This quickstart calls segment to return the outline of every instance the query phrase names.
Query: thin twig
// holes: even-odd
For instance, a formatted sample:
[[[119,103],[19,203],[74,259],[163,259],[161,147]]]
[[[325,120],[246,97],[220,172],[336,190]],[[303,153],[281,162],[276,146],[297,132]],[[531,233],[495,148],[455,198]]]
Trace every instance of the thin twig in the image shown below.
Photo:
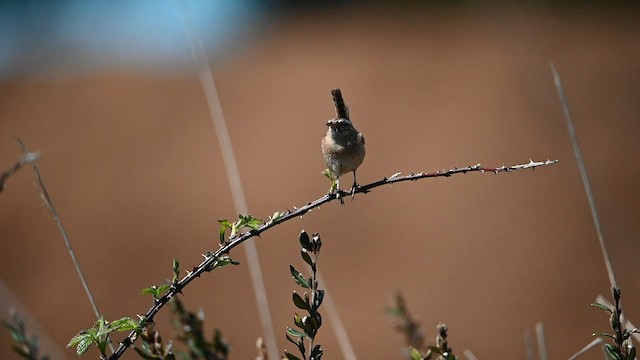
[[[249,212],[234,151],[215,83],[212,70],[207,61],[202,41],[197,35],[190,18],[186,1],[182,1],[182,12],[187,31],[192,55],[198,71],[198,75],[205,95],[212,123],[216,133],[226,172],[236,213],[245,214]],[[253,241],[248,241],[244,248],[260,321],[262,329],[262,335],[269,359],[279,359],[278,351],[273,324],[257,248]]]
[[[525,360],[535,360],[534,348],[533,341],[531,333],[531,331],[527,329],[524,333],[525,356]]]
[[[3,191],[9,178],[14,174],[26,164],[32,163],[39,158],[39,153],[26,153],[22,155],[20,159],[13,164],[10,168],[3,172],[0,176],[0,193]]]
[[[62,236],[73,264],[92,308],[97,319],[101,318],[101,314],[98,309],[97,304],[89,288],[87,280],[85,278],[80,266],[79,262],[71,245],[70,239],[67,233],[60,217],[49,195],[38,167],[35,159],[32,159],[31,165],[35,174],[38,187],[39,188],[41,197],[47,207],[51,213]],[[30,154],[27,150],[26,146],[21,139],[16,139],[25,156]],[[111,351],[113,352],[116,350],[110,342],[109,344]]]
[[[610,282],[612,288],[618,287],[615,277],[611,260],[604,237],[600,219],[596,206],[595,201],[586,169],[576,135],[570,110],[568,102],[564,92],[560,77],[554,64],[550,61],[549,65],[554,78],[554,82],[563,111],[574,153],[588,200],[602,253]]]
[[[574,360],[578,358],[591,349],[595,347],[603,342],[602,338],[596,338],[568,359],[570,360]]]
[[[549,359],[545,336],[544,327],[542,322],[538,322],[540,323],[537,323],[535,328],[537,337],[539,356],[540,360],[547,360]]]
[[[469,360],[478,360],[478,359],[472,351],[468,349],[464,349],[463,352],[463,353],[466,357]]]
[[[278,225],[297,217],[301,217],[310,211],[334,200],[338,200],[340,196],[346,196],[346,191],[339,194],[334,193],[325,195],[320,198],[292,211],[286,211],[282,216],[271,219],[259,227],[233,237],[216,251],[202,256],[206,258],[190,271],[179,281],[171,286],[170,290],[164,295],[155,301],[154,305],[143,316],[146,322],[153,321],[154,316],[174,297],[186,286],[204,273],[211,271],[224,255],[229,253],[232,249],[251,238],[259,236],[266,231]],[[354,194],[369,192],[373,188],[405,181],[414,181],[427,178],[448,177],[458,174],[471,172],[494,173],[511,172],[517,170],[530,169],[555,164],[558,160],[546,160],[538,162],[530,160],[528,164],[491,168],[483,167],[479,164],[460,168],[456,168],[428,173],[424,172],[405,176],[394,176],[355,188]],[[109,360],[115,360],[121,357],[128,347],[132,345],[136,338],[136,331],[132,331],[120,344],[115,353],[110,356]]]

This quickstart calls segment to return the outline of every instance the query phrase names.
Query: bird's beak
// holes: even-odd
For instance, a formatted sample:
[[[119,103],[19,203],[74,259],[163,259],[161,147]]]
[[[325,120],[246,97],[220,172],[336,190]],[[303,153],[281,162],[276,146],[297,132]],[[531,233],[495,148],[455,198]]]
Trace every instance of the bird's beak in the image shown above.
[[[336,126],[336,124],[330,121],[329,121],[325,124],[328,126],[332,128],[335,128]]]

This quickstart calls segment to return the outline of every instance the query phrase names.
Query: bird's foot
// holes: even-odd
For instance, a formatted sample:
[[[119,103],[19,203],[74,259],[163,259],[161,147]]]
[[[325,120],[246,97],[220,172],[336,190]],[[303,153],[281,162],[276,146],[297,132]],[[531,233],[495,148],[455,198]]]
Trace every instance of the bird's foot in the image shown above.
[[[360,186],[360,185],[356,183],[358,182],[354,182],[350,190],[350,193],[353,201],[356,192]]]

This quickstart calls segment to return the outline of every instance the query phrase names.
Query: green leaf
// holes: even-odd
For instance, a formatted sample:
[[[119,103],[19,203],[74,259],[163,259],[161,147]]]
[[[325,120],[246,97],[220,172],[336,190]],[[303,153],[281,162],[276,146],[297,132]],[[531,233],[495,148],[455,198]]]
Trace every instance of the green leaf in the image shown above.
[[[164,284],[159,286],[158,287],[158,297],[160,297],[170,289],[170,286],[168,284]]]
[[[66,347],[69,348],[77,346],[80,342],[87,338],[90,338],[91,336],[85,332],[84,331],[71,338],[73,339],[71,339],[69,342]]]
[[[306,231],[302,230],[301,234],[300,232],[299,240],[301,245],[304,249],[308,251],[312,251],[312,246],[310,238]]]
[[[310,305],[304,300],[303,300],[301,296],[294,291],[293,294],[293,301],[297,308],[298,307],[300,309],[310,311]]]
[[[232,223],[226,219],[220,218],[218,221],[221,226],[222,227],[226,229],[227,228],[232,228]]]
[[[301,360],[301,359],[294,355],[289,353],[285,350],[285,355],[288,360]]]
[[[259,228],[262,224],[263,222],[260,220],[248,214],[246,215],[239,215],[239,225],[238,229],[242,228],[243,227],[248,227],[255,230]]]
[[[322,241],[319,234],[315,232],[312,240],[313,242],[313,252],[316,254],[318,254],[322,245]]]
[[[103,337],[98,339],[95,342],[101,353],[105,353],[107,345],[110,343],[109,338],[106,336]]]
[[[138,324],[130,318],[128,317],[124,317],[122,318],[114,321],[110,323],[110,328],[114,331],[122,332],[134,330],[138,328]]]
[[[333,193],[337,191],[337,179],[335,175],[331,170],[327,168],[321,172],[321,174],[328,178],[331,182],[331,186],[329,190],[330,193]]]
[[[289,335],[290,334],[285,334],[287,340],[291,342],[292,343],[297,346],[298,344],[297,342],[292,339]]]
[[[309,289],[310,287],[309,281],[303,276],[301,272],[291,265],[290,266],[290,270],[293,277],[296,283],[301,287]]]
[[[421,353],[416,349],[412,347],[410,347],[409,350],[410,359],[413,360],[422,360],[423,358]]]
[[[286,327],[288,328],[286,330],[289,335],[300,338],[305,337],[306,337],[306,334],[290,327]]]
[[[140,294],[144,295],[149,294],[153,295],[155,298],[155,296],[157,292],[157,286],[153,285],[153,286],[146,288],[142,289],[140,292]]]
[[[623,359],[622,356],[619,352],[613,345],[609,344],[605,344],[605,349],[608,356],[613,360],[621,360]]]
[[[67,348],[76,347],[76,351],[77,355],[81,355],[85,353],[93,342],[96,342],[95,331],[89,331],[95,329],[88,329],[78,334],[71,339],[67,345]]]
[[[166,284],[162,284],[164,285],[157,286],[153,286],[141,290],[141,294],[151,294],[155,300],[159,298],[166,292],[170,289],[170,286]]]
[[[29,351],[25,349],[22,345],[15,344],[11,344],[12,349],[17,353],[23,357],[27,359],[31,359],[31,357]]]
[[[92,343],[92,341],[90,338],[86,338],[81,341],[78,344],[76,348],[76,351],[77,355],[81,355],[85,353],[89,348]]]
[[[299,338],[298,343],[297,345],[298,349],[303,356],[303,358],[305,353],[306,355],[306,351],[305,342],[303,338]]]
[[[636,348],[632,346],[631,347],[628,354],[627,359],[630,360],[635,360],[636,358]]]
[[[12,329],[11,332],[11,336],[13,341],[17,343],[24,343],[25,341],[25,340],[24,336],[15,330]]]
[[[216,263],[216,267],[223,267],[229,265],[239,265],[239,262],[233,259],[228,255],[222,255]]]
[[[295,313],[294,316],[294,324],[300,328],[304,330],[305,330],[305,325],[304,327],[303,319],[299,314]]]
[[[326,168],[320,173],[323,175],[329,179],[332,180],[336,179],[335,178],[335,176],[332,171],[328,168]]]
[[[323,352],[320,345],[317,345],[311,350],[310,359],[320,360],[323,354]]]
[[[226,219],[219,219],[218,221],[221,226],[219,232],[220,244],[225,244],[226,242],[226,229],[231,229],[233,228],[233,224]]]
[[[180,266],[179,261],[175,258],[174,257],[172,265],[173,269],[173,274],[172,283],[176,284],[179,280],[180,274]]]
[[[302,249],[301,251],[301,255],[303,259],[308,265],[313,266],[313,262],[311,258],[306,249]]]
[[[313,307],[316,311],[320,306],[324,298],[325,292],[324,290],[317,290],[314,299],[314,303]]]
[[[597,333],[593,333],[593,336],[607,337],[612,339],[615,340],[616,340],[615,336],[611,334],[603,332],[595,332]]]
[[[322,324],[322,318],[319,312],[314,314],[309,316],[305,316],[302,320],[305,325],[305,329],[307,332],[313,338],[321,326]]]
[[[100,317],[95,323],[94,328],[89,330],[88,332],[91,333],[93,332],[90,330],[97,330],[96,336],[99,336],[100,334],[107,333],[109,332],[108,325],[109,322],[103,317],[101,315]]]
[[[599,309],[606,311],[610,313],[612,313],[612,310],[610,308],[603,304],[595,302],[597,303],[595,303],[590,304],[590,305]]]

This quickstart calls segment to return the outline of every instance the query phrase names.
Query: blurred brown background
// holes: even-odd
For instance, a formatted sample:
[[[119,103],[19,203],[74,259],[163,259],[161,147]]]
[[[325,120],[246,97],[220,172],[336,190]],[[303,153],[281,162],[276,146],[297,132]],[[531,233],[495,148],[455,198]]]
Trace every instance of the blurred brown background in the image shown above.
[[[395,6],[347,4],[279,12],[264,11],[258,25],[211,54],[211,64],[231,136],[251,214],[264,219],[273,212],[302,205],[323,195],[328,187],[319,146],[327,118],[334,116],[330,89],[341,87],[356,126],[367,138],[367,158],[357,174],[362,184],[399,172],[408,173],[481,163],[491,167],[551,158],[561,160],[556,166],[495,176],[475,174],[386,186],[340,206],[337,201],[267,232],[257,242],[280,349],[293,348],[284,338],[284,328],[292,323],[291,291],[297,287],[290,279],[288,264],[302,267],[297,238],[300,229],[321,233],[325,246],[319,264],[360,359],[399,359],[403,338],[393,330],[384,311],[390,293],[399,288],[433,342],[437,322],[449,324],[451,346],[459,356],[468,347],[481,359],[524,358],[523,333],[544,322],[551,359],[566,359],[590,341],[592,332],[608,330],[608,316],[589,306],[597,294],[608,295],[610,287],[548,64],[552,60],[562,76],[629,319],[640,324],[640,281],[635,271],[640,251],[639,195],[640,127],[640,7],[636,5],[533,6],[463,3],[447,6],[425,6],[410,2]],[[39,166],[103,314],[110,319],[144,313],[151,302],[138,292],[169,277],[174,256],[187,268],[200,262],[202,252],[217,248],[217,218],[236,218],[216,137],[196,70],[189,64],[177,68],[116,65],[83,70],[72,50],[68,59],[58,53],[56,66],[24,68],[3,77],[0,87],[0,164],[6,169],[21,155],[14,136],[42,154]],[[0,277],[60,347],[95,320],[54,222],[34,187],[32,172],[26,168],[11,178],[0,198]],[[254,359],[254,342],[261,333],[243,250],[231,253],[242,264],[209,274],[185,288],[183,300],[191,309],[205,309],[208,328],[219,327],[234,346],[232,359]],[[328,359],[342,358],[329,325],[323,327],[319,340]],[[0,358],[13,359],[6,332],[0,335]],[[162,329],[169,330],[166,310],[155,319]],[[603,353],[596,349],[582,358],[601,359]],[[124,358],[138,358],[131,350]]]

